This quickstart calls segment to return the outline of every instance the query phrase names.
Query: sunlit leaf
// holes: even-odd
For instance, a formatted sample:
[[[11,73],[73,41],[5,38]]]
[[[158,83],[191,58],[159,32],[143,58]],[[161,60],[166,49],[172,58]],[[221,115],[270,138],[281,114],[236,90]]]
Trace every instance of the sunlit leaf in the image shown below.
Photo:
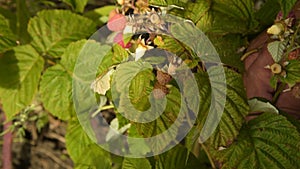
[[[70,118],[74,113],[72,101],[72,78],[70,74],[60,65],[55,65],[55,66],[48,68],[43,75],[42,78],[40,85],[40,91],[45,108],[52,114],[57,117],[61,119],[66,120]]]
[[[91,140],[90,139],[86,133],[82,128],[80,124],[77,120],[71,120],[68,125],[67,133],[66,138],[66,145],[68,152],[75,163],[75,166],[77,166],[77,168],[82,168],[86,167],[87,168],[91,168],[93,167],[99,169],[110,169],[111,167],[111,161],[109,157],[109,153],[100,148],[98,145]]]
[[[20,46],[13,48],[13,50],[5,53],[3,56],[0,56],[0,88],[1,98],[4,110],[8,119],[10,119],[22,109],[31,103],[36,93],[42,70],[44,65],[44,61],[31,45],[27,45],[25,46]]]
[[[64,120],[68,120],[72,116],[74,115],[74,111],[72,97],[72,75],[75,64],[78,56],[81,50],[87,41],[84,40],[69,44],[65,52],[62,57],[61,63],[47,69],[43,75],[40,84],[40,92],[43,103],[46,109],[51,113],[57,117]]]
[[[84,17],[65,10],[45,10],[38,13],[35,17],[31,18],[28,27],[28,31],[32,38],[33,39],[32,44],[38,52],[39,52],[43,55],[49,55],[53,57],[60,57],[63,53],[66,47],[72,42],[85,38],[89,37],[95,31],[96,25],[89,19]]]
[[[123,161],[122,169],[142,169],[140,168],[146,169],[150,169],[152,168],[150,162],[145,158],[125,158]]]

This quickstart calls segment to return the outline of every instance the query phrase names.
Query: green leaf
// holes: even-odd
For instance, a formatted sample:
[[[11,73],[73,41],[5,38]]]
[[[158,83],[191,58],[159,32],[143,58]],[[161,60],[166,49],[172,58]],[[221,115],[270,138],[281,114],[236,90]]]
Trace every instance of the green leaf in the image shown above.
[[[241,132],[237,139],[237,141],[228,148],[222,151],[220,151],[217,158],[222,165],[222,168],[235,168],[239,169],[250,168],[270,168],[274,169],[289,168],[300,168],[300,161],[299,163],[300,156],[300,138],[299,134],[296,129],[285,117],[271,113],[265,113],[252,120],[242,128]]]
[[[129,150],[131,154],[140,155],[144,155],[150,152],[151,152],[151,150],[148,144],[145,140],[143,141],[137,142],[130,140],[128,140]],[[131,126],[127,132],[129,137],[138,138],[142,138],[142,137],[137,130],[137,129],[135,125],[131,125]]]
[[[148,70],[152,70],[152,65],[146,62],[138,61],[136,62],[132,61],[130,62],[126,62],[119,65],[116,70],[112,77],[111,87],[111,91],[114,104],[118,112],[123,114],[126,118],[132,121],[147,122],[152,121],[159,116],[162,112],[166,103],[165,99],[160,100],[154,98],[153,94],[150,95],[149,100],[151,107],[145,111],[137,110],[131,102],[137,102],[141,99],[136,100],[133,97],[131,101],[129,97],[135,95],[135,92],[130,91],[130,86],[135,77],[141,72]],[[151,85],[145,88],[147,91],[145,94],[152,91],[150,91]],[[137,92],[142,91],[139,87],[138,90],[134,89]],[[139,108],[144,106],[137,105]],[[149,75],[153,76],[149,71]],[[142,101],[146,101],[146,99]]]
[[[187,110],[188,111],[184,101],[182,100],[181,95],[178,89],[174,87],[171,87],[169,93],[166,97],[167,99],[167,104],[164,110],[164,113],[160,115],[157,119],[148,123],[134,123],[137,129],[138,133],[142,136],[146,138],[155,136],[160,134],[167,130],[170,132],[164,136],[159,137],[153,142],[146,142],[152,151],[153,149],[155,153],[162,150],[168,145],[172,142],[176,142],[177,140],[173,137],[178,134],[178,130],[183,123],[184,119],[180,119],[180,117],[178,117],[179,112],[182,111],[181,113],[186,114]],[[171,125],[174,125],[172,130],[170,129]]]
[[[98,26],[101,26],[107,22],[108,20],[109,13],[113,10],[116,9],[116,6],[108,6],[110,5],[94,9],[89,11],[85,13],[84,14],[85,17],[89,18],[97,23]]]
[[[214,0],[212,4],[211,8],[196,24],[199,28],[205,32],[210,31],[208,32],[229,33],[237,33],[244,34],[252,31],[257,27],[257,23],[254,19],[254,4],[252,0],[246,0],[242,1],[238,0]],[[205,3],[199,0],[197,3]]]
[[[111,161],[109,157],[109,153],[100,148],[99,146],[90,139],[86,133],[82,128],[80,124],[77,120],[70,120],[67,131],[66,140],[66,145],[68,152],[70,156],[74,162],[77,168],[94,168],[92,167],[99,169],[110,169],[111,167]]]
[[[141,111],[145,111],[150,108],[150,103],[148,97],[152,91],[153,90],[153,86],[151,83],[154,79],[154,74],[153,74],[151,69],[148,69],[138,73],[133,79],[131,82],[130,88],[129,91],[129,97],[131,101],[131,102],[136,109]]]
[[[279,113],[278,109],[269,102],[265,102],[255,98],[253,99],[252,99],[248,101],[250,108],[250,112],[268,112],[277,114]]]
[[[0,56],[0,88],[1,98],[4,110],[8,119],[10,119],[22,109],[31,103],[37,91],[38,84],[44,64],[44,60],[39,55],[32,46],[28,45],[24,46],[20,46],[16,47],[11,51],[6,52],[3,56]]]
[[[261,30],[264,29],[274,23],[274,19],[275,19],[277,15],[280,10],[280,4],[278,3],[274,3],[274,0],[267,0],[260,9],[255,9],[259,11],[255,12],[255,19],[260,23],[261,27],[260,31]]]
[[[137,62],[125,62],[127,63],[120,64],[120,65],[117,69],[117,70],[116,74],[114,78],[116,81],[116,90],[119,92],[121,92],[125,90],[129,87],[132,77],[133,78],[140,72],[148,69],[152,69],[152,67],[151,65],[147,63]],[[114,83],[113,81],[112,83]]]
[[[199,162],[193,154],[188,151],[185,147],[179,145],[164,153],[158,156],[158,160],[156,164],[156,169],[190,169],[201,168],[204,166],[200,167],[199,166]]]
[[[15,13],[10,10],[5,8],[6,7],[0,7],[0,14],[5,17],[8,21],[9,22],[9,26],[11,30],[15,35],[16,33],[16,17]]]
[[[81,39],[86,38],[92,34],[95,30],[96,26],[92,21],[82,16],[73,13],[69,11],[61,10],[45,10],[38,13],[36,17],[32,18],[31,19],[28,26],[28,31],[32,38],[33,39],[32,44],[42,55],[49,55],[53,57],[60,57],[63,53],[65,49],[70,43]]]
[[[280,4],[281,8],[282,13],[283,11],[283,16],[284,18],[288,16],[289,13],[297,1],[298,0],[288,0],[290,1],[282,0],[278,0],[276,1]]]
[[[86,146],[94,143],[92,142],[94,141],[90,140],[90,139],[83,129],[80,124],[77,120],[70,120],[68,125],[66,137],[66,146],[69,154],[71,158],[75,161],[79,159],[82,152],[81,150],[85,149]]]
[[[72,75],[75,64],[78,56],[81,50],[87,41],[84,40],[72,43],[68,46],[63,55],[60,63],[47,69],[43,75],[40,84],[40,90],[41,98],[46,109],[55,116],[59,118],[67,121],[70,117],[74,116],[74,112],[72,94]]]
[[[280,115],[282,115],[286,117],[288,121],[292,123],[297,129],[297,130],[300,134],[300,121],[296,119],[295,118],[295,117],[285,112],[281,111],[280,110]]]
[[[240,49],[246,46],[248,42],[247,40],[243,38],[240,34],[234,34],[222,35],[214,33],[208,33],[207,35],[210,40],[216,49],[222,62],[222,63],[226,64],[238,69],[242,72],[244,68],[244,64],[240,59],[241,55],[242,57],[242,52],[238,52],[238,49]],[[227,46],[230,44],[230,47]]]
[[[149,0],[149,4],[161,6],[168,6],[175,5],[181,7],[189,1],[187,0]]]
[[[68,120],[70,117],[74,115],[73,105],[72,100],[72,78],[70,74],[60,65],[55,65],[55,66],[48,68],[43,75],[42,78],[40,85],[40,91],[44,105],[45,108],[52,114],[60,119],[64,120]]]
[[[286,42],[279,41],[276,41],[269,43],[267,47],[269,52],[271,55],[274,61],[277,63],[282,59],[284,51],[286,46]]]
[[[194,3],[190,3],[190,2],[186,4],[184,8],[185,8],[184,13],[184,18],[185,18],[189,19],[195,23],[197,23],[209,10],[212,4],[212,1],[210,0],[196,0],[196,2]]]
[[[274,89],[276,89],[278,84],[278,78],[279,80],[278,76],[272,76],[270,80],[270,86]]]
[[[286,73],[287,73],[285,78],[281,78],[279,79],[283,81],[281,82],[284,82],[288,84],[289,84],[290,87],[294,85],[299,82],[300,82],[300,61],[296,60],[292,60],[288,62],[290,63],[285,67],[286,69]]]
[[[173,38],[167,36],[163,36],[163,44],[158,45],[159,48],[162,49],[166,50],[175,54],[179,57],[183,59],[187,59],[190,58],[190,49],[182,43],[179,41]]]
[[[198,87],[200,91],[200,108],[198,116],[199,123],[197,127],[196,133],[201,131],[200,139],[210,137],[208,142],[212,147],[217,148],[221,146],[226,146],[236,138],[243,123],[245,117],[248,113],[249,109],[241,75],[229,69],[223,68],[226,76],[226,83],[220,81],[220,74],[222,73],[218,68],[212,67],[209,71],[209,75],[202,73],[196,75],[197,81],[199,86]],[[209,85],[209,81],[213,82],[214,86]],[[221,118],[218,124],[216,124],[220,115]],[[213,131],[214,127],[212,127],[216,125],[218,126]]]
[[[13,47],[17,45],[16,40],[16,38],[12,31],[11,31],[8,20],[4,17],[5,16],[0,15],[0,53],[2,53],[6,51],[11,49]]]
[[[196,52],[197,57],[196,57],[198,60],[200,56],[201,61],[206,62],[216,62],[216,63],[220,62],[217,51],[216,50],[206,35],[192,23],[190,22],[181,21],[181,22],[176,23],[170,28],[171,32],[175,39],[177,39],[182,44],[189,47],[192,51]],[[181,58],[184,59],[186,58]]]
[[[61,0],[72,7],[76,12],[83,13],[84,9],[88,2],[88,0]]]
[[[103,58],[101,63],[99,67],[98,73],[98,76],[102,75],[108,71],[108,70],[111,66],[119,64],[127,60],[129,56],[128,52],[123,48],[119,45],[114,45],[111,50],[112,51],[107,52],[107,53]]]
[[[16,11],[17,9],[16,13],[17,25],[16,23],[17,29],[17,34],[19,41],[20,39],[21,44],[26,44],[30,42],[30,36],[27,30],[28,23],[30,18],[30,15],[29,10],[27,6],[26,1],[22,0],[16,0]]]
[[[142,169],[140,168],[146,169],[150,169],[152,168],[150,162],[145,158],[126,158],[123,160],[122,169]]]

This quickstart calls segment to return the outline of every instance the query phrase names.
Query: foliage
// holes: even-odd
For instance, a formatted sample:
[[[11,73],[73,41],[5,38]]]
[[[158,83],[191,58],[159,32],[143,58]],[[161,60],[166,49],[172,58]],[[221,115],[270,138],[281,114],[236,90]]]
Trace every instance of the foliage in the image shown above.
[[[260,32],[272,23],[281,8],[285,18],[296,1],[268,0],[258,9],[253,0],[179,0],[149,0],[149,4],[145,3],[136,4],[135,12],[140,13],[151,5],[160,7],[160,11],[179,16],[190,21],[210,38],[220,56],[222,64],[214,60],[209,63],[210,56],[204,56],[199,59],[193,51],[193,47],[205,52],[214,53],[214,49],[205,46],[207,38],[194,36],[197,32],[193,32],[190,25],[178,25],[175,30],[177,36],[155,35],[152,46],[143,42],[142,35],[138,37],[130,37],[128,48],[124,47],[124,38],[120,38],[123,46],[118,41],[110,48],[94,40],[87,40],[99,27],[109,20],[107,15],[116,7],[108,6],[88,11],[84,8],[89,1],[63,0],[66,9],[40,9],[40,11],[29,11],[25,2],[16,0],[16,13],[10,8],[0,8],[0,99],[7,117],[12,120],[21,115],[28,106],[38,100],[50,114],[68,123],[66,146],[76,168],[88,168],[107,169],[111,168],[134,169],[142,168],[173,169],[191,169],[209,166],[215,168],[300,168],[300,135],[296,127],[299,122],[285,117],[272,105],[258,100],[247,100],[241,74],[243,67],[240,57],[242,55],[241,48],[246,47],[247,37]],[[101,66],[97,67],[97,73],[91,75],[88,68],[86,76],[92,76],[95,80],[91,89],[101,105],[94,115],[104,110],[106,106],[115,110],[117,121],[109,122],[112,126],[115,122],[119,133],[134,137],[143,138],[159,135],[174,125],[178,126],[183,122],[188,123],[190,119],[180,117],[179,112],[189,113],[195,109],[196,105],[200,105],[195,123],[183,141],[170,150],[154,157],[140,158],[116,157],[98,146],[97,133],[87,133],[78,120],[74,108],[73,78],[78,78],[74,71],[79,56],[91,62],[90,57],[101,58]],[[178,63],[186,63],[196,80],[198,91],[191,87],[191,80],[179,76],[187,81],[181,90],[192,98],[183,99],[179,82],[171,76],[174,67],[180,73],[180,67],[174,63],[169,63],[169,56],[153,56],[146,52],[154,48],[176,54],[179,58],[171,58]],[[140,113],[151,108],[150,101],[162,99],[165,103],[153,108],[155,110],[164,110],[160,116],[153,121],[145,123],[138,123],[133,120],[124,119],[122,115],[131,112]],[[300,82],[299,60],[294,60],[285,65],[286,77],[279,80],[291,85]],[[288,53],[286,41],[280,39],[269,44],[268,49],[276,62],[282,61],[283,55]],[[169,142],[165,139],[160,139],[161,145],[151,143],[147,145],[151,149],[164,149]],[[260,111],[265,113],[250,121],[245,120],[250,111]],[[186,43],[197,42],[195,46],[188,46],[179,41],[180,37]],[[137,59],[137,49],[145,53],[141,59]],[[215,126],[211,134],[201,131],[210,131],[206,126]],[[225,73],[224,82],[219,82],[221,73]],[[178,129],[172,131],[170,135],[178,133]],[[88,46],[87,54],[81,51]],[[209,112],[214,112],[214,116],[210,118]],[[118,4],[119,10],[127,10],[119,7],[123,4]],[[109,50],[102,59],[102,53]],[[115,41],[112,36],[108,41]],[[99,86],[105,90],[98,91]],[[176,122],[177,117],[181,123]],[[154,64],[158,69],[153,69]],[[131,148],[132,152],[138,151]]]

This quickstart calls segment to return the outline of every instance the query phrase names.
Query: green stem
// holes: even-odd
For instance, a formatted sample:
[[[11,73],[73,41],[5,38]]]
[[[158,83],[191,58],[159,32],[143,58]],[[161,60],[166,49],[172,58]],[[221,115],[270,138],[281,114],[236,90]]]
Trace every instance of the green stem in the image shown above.
[[[258,52],[258,49],[255,49],[251,50],[247,52],[242,56],[240,60],[243,61],[249,56],[254,53]]]
[[[276,104],[277,101],[281,92],[285,89],[286,83],[281,83],[283,84],[280,84],[276,91],[274,97],[273,95],[272,103],[275,104]]]
[[[109,105],[101,107],[100,111],[101,109],[101,111],[110,109],[114,108],[114,105]]]
[[[92,114],[92,117],[94,117],[99,113],[104,110],[106,110],[114,108],[114,105],[107,105],[102,107],[101,107],[96,111]]]

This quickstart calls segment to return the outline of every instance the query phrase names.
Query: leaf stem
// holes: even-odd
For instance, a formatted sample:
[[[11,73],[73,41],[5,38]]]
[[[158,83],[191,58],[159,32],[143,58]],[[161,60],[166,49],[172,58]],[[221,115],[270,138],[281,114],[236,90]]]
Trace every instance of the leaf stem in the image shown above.
[[[285,89],[286,83],[281,83],[277,89],[273,97],[272,102],[273,104],[277,104],[276,103],[281,92]]]
[[[114,105],[107,105],[105,106],[104,106],[100,109],[101,111],[110,109],[114,108]]]
[[[114,105],[110,104],[112,105],[107,105],[99,108],[98,110],[93,113],[91,117],[94,117],[99,113],[104,110],[106,110],[114,108]]]
[[[198,143],[202,145],[201,146],[205,152],[210,162],[212,168],[215,169],[216,169],[216,167],[210,153],[209,152],[207,148],[204,144],[200,143]]]
[[[240,60],[243,61],[249,56],[254,53],[258,52],[258,49],[255,49],[251,50],[247,52],[242,56]]]

